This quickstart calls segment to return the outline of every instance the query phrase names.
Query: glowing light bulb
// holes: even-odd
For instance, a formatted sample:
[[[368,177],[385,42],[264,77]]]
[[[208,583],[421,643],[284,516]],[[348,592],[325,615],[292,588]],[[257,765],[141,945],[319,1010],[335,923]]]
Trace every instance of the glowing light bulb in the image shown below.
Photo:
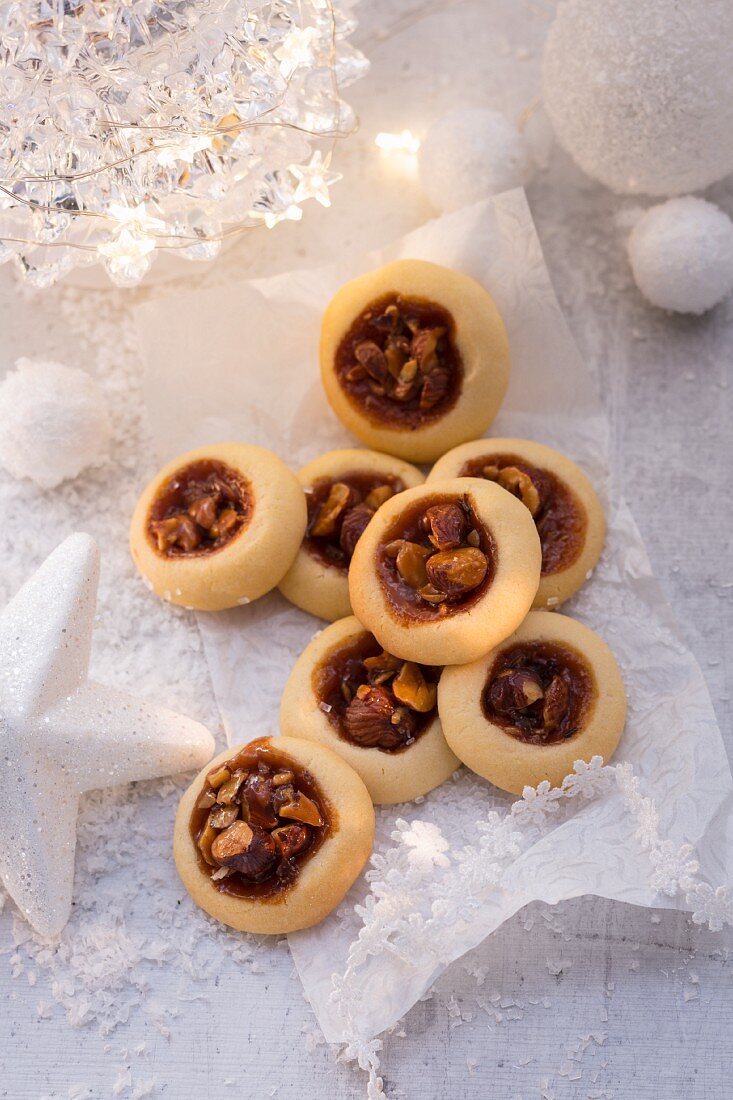
[[[300,202],[312,197],[323,206],[328,208],[331,204],[329,187],[342,179],[342,175],[329,169],[330,159],[324,160],[320,150],[315,150],[308,165],[291,165],[289,170],[298,182],[294,197],[296,202]]]
[[[378,148],[389,153],[398,152],[413,155],[417,154],[420,148],[421,142],[408,128],[398,133],[380,132],[376,135],[375,142]]]

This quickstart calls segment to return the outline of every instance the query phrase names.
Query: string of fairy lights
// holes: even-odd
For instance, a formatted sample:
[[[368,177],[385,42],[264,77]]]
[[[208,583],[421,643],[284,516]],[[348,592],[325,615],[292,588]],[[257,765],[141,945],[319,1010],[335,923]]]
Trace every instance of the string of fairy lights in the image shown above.
[[[48,286],[76,266],[101,263],[114,283],[127,287],[141,281],[159,252],[174,250],[186,260],[213,259],[225,239],[244,230],[302,218],[302,204],[311,199],[327,207],[330,187],[341,178],[330,166],[336,141],[353,131],[356,121],[341,97],[341,89],[366,71],[367,61],[347,40],[357,25],[350,11],[357,0],[278,0],[277,4],[253,5],[247,0],[225,0],[194,3],[137,0],[118,6],[114,19],[100,27],[101,7],[82,0],[0,0],[0,18],[6,18],[0,62],[0,96],[10,107],[6,126],[0,129],[0,261],[11,261],[34,286]]]

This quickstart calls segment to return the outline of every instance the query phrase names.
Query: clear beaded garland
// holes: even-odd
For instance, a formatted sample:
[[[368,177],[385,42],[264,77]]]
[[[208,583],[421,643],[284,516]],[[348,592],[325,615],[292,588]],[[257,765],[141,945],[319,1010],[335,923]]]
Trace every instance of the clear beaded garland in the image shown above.
[[[358,0],[39,0],[0,0],[0,262],[10,261],[36,286],[48,286],[76,266],[102,263],[113,282],[126,287],[141,281],[162,249],[192,261],[213,259],[226,237],[245,228],[302,217],[301,203],[311,197],[328,206],[328,187],[340,177],[329,166],[334,140],[353,130],[354,117],[339,89],[364,73],[368,62],[347,40],[356,25],[351,12]]]

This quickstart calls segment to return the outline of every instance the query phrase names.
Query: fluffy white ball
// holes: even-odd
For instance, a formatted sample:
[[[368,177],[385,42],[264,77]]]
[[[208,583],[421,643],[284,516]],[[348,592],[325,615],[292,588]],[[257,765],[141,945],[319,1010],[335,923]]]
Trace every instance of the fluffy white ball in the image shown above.
[[[647,299],[661,308],[678,312],[700,314],[713,307],[733,289],[733,221],[715,205],[702,199],[689,196],[670,200],[646,211],[635,225],[628,242],[628,252],[636,284]]]
[[[112,434],[112,428],[104,397],[97,383],[81,370],[67,367],[57,362],[21,358],[0,385],[0,463],[16,478],[29,478],[44,489],[53,488],[66,479],[74,478],[89,466],[98,465],[105,460]]]
[[[697,0],[690,4],[667,0],[570,0],[561,6],[547,38],[543,62],[543,100],[559,142],[586,173],[616,191],[665,196],[700,190],[733,172],[733,4],[728,0]]]
[[[525,139],[513,123],[497,111],[485,108],[456,109],[437,119],[430,127],[419,153],[419,173],[421,186],[432,205],[442,211],[450,211],[479,201],[489,196],[524,184],[530,176],[531,160]]]

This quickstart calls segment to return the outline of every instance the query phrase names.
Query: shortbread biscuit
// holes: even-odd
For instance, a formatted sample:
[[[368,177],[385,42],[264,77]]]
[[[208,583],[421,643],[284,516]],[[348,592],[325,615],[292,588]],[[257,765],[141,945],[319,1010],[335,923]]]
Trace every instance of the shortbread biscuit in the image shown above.
[[[224,751],[202,770],[181,799],[174,829],[174,858],[179,875],[194,901],[213,917],[235,929],[259,933],[284,933],[312,926],[329,914],[341,901],[361,871],[373,848],[374,810],[364,783],[342,758],[324,746],[298,738],[262,738]]]
[[[326,395],[338,418],[367,446],[416,462],[432,462],[449,448],[483,433],[494,419],[506,391],[511,366],[505,325],[490,294],[467,275],[422,260],[399,260],[345,284],[332,299],[323,317],[320,353],[321,373]]]
[[[594,489],[584,472],[571,460],[554,449],[529,440],[508,438],[485,438],[460,445],[438,460],[428,478],[428,482],[461,476],[484,477],[499,484],[524,502],[532,513],[541,541],[543,556],[541,579],[533,607],[538,608],[558,607],[582,586],[597,563],[605,540],[606,524],[602,506]]]
[[[516,632],[484,657],[466,666],[444,670],[439,689],[439,708],[446,739],[455,753],[468,767],[502,789],[520,795],[525,786],[535,786],[545,780],[557,787],[572,770],[576,760],[588,761],[597,754],[607,762],[616,750],[626,721],[626,694],[617,662],[605,642],[586,625],[559,613],[532,611]]]
[[[410,489],[386,502],[370,523],[356,547],[349,574],[350,599],[357,618],[371,631],[385,650],[405,660],[437,666],[466,663],[486,653],[515,630],[531,606],[539,582],[541,555],[539,538],[530,513],[522,503],[497,485],[476,478],[456,478]]]
[[[441,784],[460,764],[445,742],[437,712],[437,687],[441,670],[400,660],[387,653],[353,616],[331,624],[312,639],[294,666],[282,696],[280,719],[282,733],[311,739],[332,748],[347,761],[362,778],[375,804],[409,801]]]
[[[348,569],[356,542],[377,508],[392,495],[423,482],[425,478],[418,469],[399,459],[373,451],[352,448],[332,451],[318,457],[300,470],[297,476],[306,494],[308,518],[305,536],[292,566],[280,583],[280,591],[295,605],[316,616],[333,621],[351,614],[348,590]]]
[[[156,594],[172,603],[202,610],[220,610],[255,600],[276,586],[295,559],[306,525],[306,501],[298,479],[274,453],[260,447],[235,442],[204,447],[186,453],[166,465],[151,481],[139,499],[131,521],[130,546],[134,562]]]

